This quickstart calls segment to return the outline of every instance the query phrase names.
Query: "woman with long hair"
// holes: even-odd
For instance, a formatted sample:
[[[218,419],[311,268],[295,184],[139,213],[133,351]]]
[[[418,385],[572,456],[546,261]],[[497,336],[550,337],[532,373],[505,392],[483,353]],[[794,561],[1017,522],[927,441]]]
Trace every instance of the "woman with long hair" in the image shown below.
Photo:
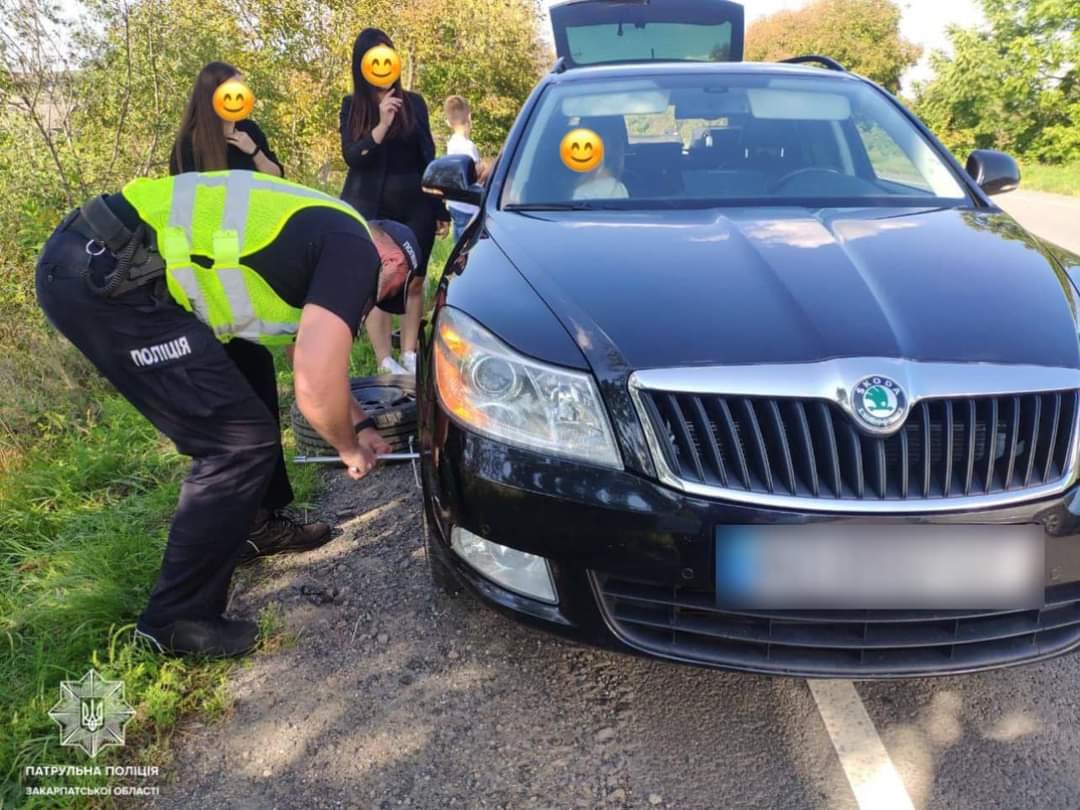
[[[219,85],[231,79],[239,79],[241,74],[234,66],[223,62],[210,62],[198,74],[170,155],[170,174],[177,174],[187,172],[232,169],[255,171],[282,177],[283,166],[270,148],[266,136],[254,121],[247,119],[236,122],[225,121],[218,116],[213,107],[213,96]]]
[[[394,46],[389,37],[380,29],[368,28],[361,32],[354,43],[352,65],[353,93],[343,99],[340,115],[342,154],[349,169],[341,197],[367,218],[396,220],[410,226],[425,253],[420,258],[420,267],[409,288],[401,332],[401,365],[391,357],[391,315],[377,308],[369,314],[366,324],[381,371],[392,373],[415,373],[417,339],[422,309],[423,279],[436,235],[443,235],[448,231],[450,217],[442,202],[423,193],[421,187],[423,171],[436,155],[427,106],[420,94],[403,90],[399,79],[389,88],[379,88],[368,82],[361,69],[364,55],[376,45]]]
[[[240,78],[240,71],[225,62],[211,62],[204,67],[197,76],[170,158],[170,174],[224,170],[245,170],[283,176],[283,167],[269,147],[266,136],[254,121],[247,119],[233,123],[222,120],[213,109],[213,97],[218,86],[228,80]],[[241,552],[240,562],[280,553],[303,551],[320,546],[331,539],[331,526],[322,522],[302,524],[283,510],[295,499],[283,455],[279,455],[275,470],[248,540]],[[267,347],[241,339],[234,339],[225,344],[225,351],[280,426],[279,403],[274,359]]]

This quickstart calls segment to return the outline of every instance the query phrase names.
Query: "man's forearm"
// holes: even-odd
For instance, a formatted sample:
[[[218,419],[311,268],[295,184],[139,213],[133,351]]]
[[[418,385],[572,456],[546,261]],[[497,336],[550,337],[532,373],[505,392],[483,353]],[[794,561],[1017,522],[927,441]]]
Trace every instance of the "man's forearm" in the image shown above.
[[[298,378],[296,390],[298,407],[311,426],[327,441],[340,452],[355,446],[356,442],[354,427],[353,411],[356,406],[346,378],[341,381],[341,385],[328,386],[320,391],[318,386],[305,385]]]

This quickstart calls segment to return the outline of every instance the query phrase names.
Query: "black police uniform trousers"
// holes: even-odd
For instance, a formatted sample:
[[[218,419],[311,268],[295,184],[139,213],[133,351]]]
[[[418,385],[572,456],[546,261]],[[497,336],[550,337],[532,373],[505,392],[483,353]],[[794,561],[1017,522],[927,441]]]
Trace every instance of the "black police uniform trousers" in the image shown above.
[[[61,226],[47,242],[37,266],[36,285],[39,302],[47,317],[156,428],[172,440],[179,452],[193,458],[171,527],[160,573],[142,617],[147,624],[160,627],[178,619],[200,620],[220,616],[226,608],[229,584],[240,552],[259,510],[279,508],[292,500],[281,447],[273,358],[264,347],[243,341],[222,344],[205,324],[175,303],[159,281],[109,299],[92,293],[82,276],[92,259],[86,252],[86,239]]]

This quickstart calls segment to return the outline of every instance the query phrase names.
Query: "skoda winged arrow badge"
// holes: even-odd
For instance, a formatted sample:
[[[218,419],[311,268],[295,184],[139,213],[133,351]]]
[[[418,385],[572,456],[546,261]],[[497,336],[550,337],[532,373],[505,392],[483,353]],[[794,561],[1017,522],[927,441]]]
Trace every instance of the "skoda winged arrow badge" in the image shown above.
[[[887,432],[901,424],[907,415],[907,398],[900,386],[889,377],[873,376],[860,381],[852,390],[852,407],[864,426],[874,432]]]

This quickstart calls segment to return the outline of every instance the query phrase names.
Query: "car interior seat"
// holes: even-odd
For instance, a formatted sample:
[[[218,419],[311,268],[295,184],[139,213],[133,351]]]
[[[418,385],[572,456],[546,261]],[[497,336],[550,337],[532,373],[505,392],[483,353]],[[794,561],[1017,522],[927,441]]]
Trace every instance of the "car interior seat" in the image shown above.
[[[683,174],[688,194],[697,197],[756,197],[767,193],[771,183],[803,165],[803,153],[798,131],[792,122],[774,119],[749,118],[742,129],[711,130],[714,151],[706,168],[695,167]]]

